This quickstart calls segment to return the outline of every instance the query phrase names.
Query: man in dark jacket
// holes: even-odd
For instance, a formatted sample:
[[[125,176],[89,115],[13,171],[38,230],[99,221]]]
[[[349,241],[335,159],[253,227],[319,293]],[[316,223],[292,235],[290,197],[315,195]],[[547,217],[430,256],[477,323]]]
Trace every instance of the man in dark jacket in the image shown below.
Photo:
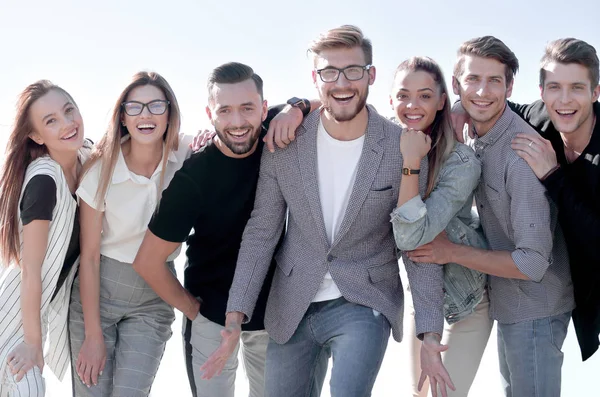
[[[511,146],[529,165],[546,188],[550,197],[559,207],[559,220],[565,236],[569,254],[576,306],[572,316],[584,362],[598,350],[600,329],[600,109],[599,60],[595,48],[581,40],[566,38],[549,43],[542,59],[540,73],[540,84],[542,100],[529,105],[510,104],[512,108],[531,125],[539,131],[545,139],[531,135],[515,137]]]

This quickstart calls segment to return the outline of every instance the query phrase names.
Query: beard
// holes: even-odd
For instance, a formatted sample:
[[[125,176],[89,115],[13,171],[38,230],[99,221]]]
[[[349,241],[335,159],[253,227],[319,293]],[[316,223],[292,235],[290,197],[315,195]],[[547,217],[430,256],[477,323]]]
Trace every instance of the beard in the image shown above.
[[[239,127],[233,127],[227,128],[222,131],[215,128],[215,130],[219,138],[234,154],[238,155],[242,155],[247,153],[253,148],[259,137],[262,127],[263,126],[255,127],[249,124],[244,125]],[[234,130],[241,130],[244,129],[251,129],[247,134],[247,138],[245,142],[233,142],[228,134],[229,131]]]
[[[367,86],[363,95],[360,95],[360,91],[356,90],[354,92],[355,97],[358,97],[358,102],[356,106],[353,110],[347,109],[344,111],[335,111],[331,103],[336,100],[330,97],[337,92],[335,90],[330,91],[327,95],[327,100],[325,101],[324,108],[333,118],[337,122],[344,122],[349,121],[355,118],[360,112],[365,107],[369,91],[368,86]]]

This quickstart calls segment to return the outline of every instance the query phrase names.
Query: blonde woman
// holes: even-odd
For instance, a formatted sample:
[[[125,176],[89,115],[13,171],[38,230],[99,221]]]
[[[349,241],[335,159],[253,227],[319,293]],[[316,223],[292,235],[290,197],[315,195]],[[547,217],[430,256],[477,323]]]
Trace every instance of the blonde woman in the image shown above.
[[[173,309],[159,297],[131,267],[163,189],[190,154],[188,139],[179,135],[180,115],[177,100],[167,81],[157,73],[139,72],[123,91],[115,104],[109,128],[97,145],[85,170],[77,194],[80,199],[82,228],[81,235],[81,268],[73,289],[70,311],[70,334],[75,377],[74,388],[76,396],[148,396],[167,341],[172,334],[171,325],[175,318]],[[167,260],[173,272],[173,261],[180,250],[176,250]]]
[[[46,363],[61,380],[68,366],[67,314],[71,286],[79,258],[79,226],[75,193],[80,171],[90,146],[84,144],[84,127],[77,105],[66,91],[46,80],[42,80],[28,86],[20,95],[13,129],[8,139],[4,163],[0,176],[0,249],[2,263],[0,267],[0,397],[39,397],[45,395],[45,385],[42,373]],[[49,337],[49,348],[44,357],[43,346]]]

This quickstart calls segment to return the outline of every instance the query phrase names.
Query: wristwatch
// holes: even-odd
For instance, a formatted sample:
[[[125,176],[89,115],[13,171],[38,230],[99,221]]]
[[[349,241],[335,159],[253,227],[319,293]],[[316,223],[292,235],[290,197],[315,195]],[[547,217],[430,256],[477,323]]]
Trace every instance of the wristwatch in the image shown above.
[[[291,97],[286,103],[301,110],[304,117],[308,115],[310,113],[311,107],[310,101],[307,99],[303,99],[295,97]]]
[[[420,173],[420,169],[412,169],[408,168],[404,167],[406,168],[402,168],[402,174],[405,175],[416,175]]]

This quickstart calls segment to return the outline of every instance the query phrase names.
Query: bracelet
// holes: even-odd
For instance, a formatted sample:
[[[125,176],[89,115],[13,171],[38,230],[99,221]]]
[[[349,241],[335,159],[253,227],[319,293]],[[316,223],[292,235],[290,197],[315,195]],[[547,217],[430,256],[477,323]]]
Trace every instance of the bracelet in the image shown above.
[[[560,168],[560,164],[557,164],[546,173],[540,180],[543,181],[546,179],[553,173]]]

